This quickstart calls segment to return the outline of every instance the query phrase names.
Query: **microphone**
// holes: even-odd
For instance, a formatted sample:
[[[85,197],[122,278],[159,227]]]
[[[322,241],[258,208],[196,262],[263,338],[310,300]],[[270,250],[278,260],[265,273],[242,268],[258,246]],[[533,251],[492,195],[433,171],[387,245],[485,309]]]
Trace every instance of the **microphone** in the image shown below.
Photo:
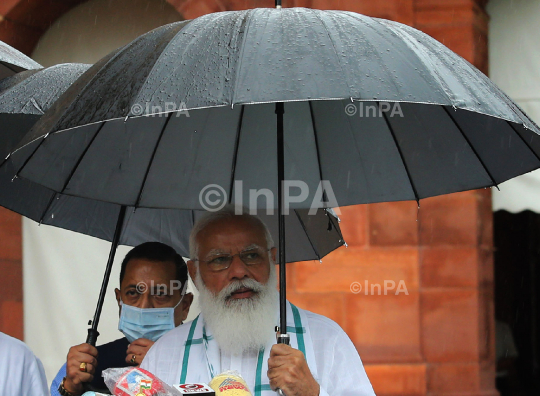
[[[185,395],[208,396],[214,396],[216,395],[215,391],[206,384],[199,383],[197,384],[186,384],[174,385],[174,388],[180,392],[180,394]]]
[[[253,396],[249,389],[245,381],[237,371],[227,371],[214,377],[211,381],[209,385],[215,392],[216,396]]]

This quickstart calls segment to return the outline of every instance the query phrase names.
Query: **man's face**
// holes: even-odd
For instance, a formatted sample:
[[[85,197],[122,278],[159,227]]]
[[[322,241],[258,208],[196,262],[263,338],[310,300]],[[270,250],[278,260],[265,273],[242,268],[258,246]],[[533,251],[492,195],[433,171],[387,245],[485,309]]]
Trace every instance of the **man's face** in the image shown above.
[[[165,262],[157,262],[144,259],[132,259],[127,263],[123,280],[119,289],[114,289],[118,303],[121,301],[125,304],[140,308],[164,308],[173,307],[177,305],[181,298],[181,285],[176,279],[176,269],[174,263],[169,261]],[[179,325],[186,319],[193,297],[190,293],[184,297],[184,298],[179,306],[175,310],[175,326]]]
[[[233,281],[249,278],[265,285],[269,279],[270,267],[269,253],[275,261],[275,247],[268,252],[264,229],[258,224],[247,218],[239,216],[237,217],[224,219],[212,222],[197,234],[199,269],[202,280],[209,290],[216,295]],[[247,266],[237,255],[255,247],[258,248],[264,259],[261,264]],[[216,272],[211,271],[206,262],[220,255],[234,256],[229,268]],[[232,299],[251,298],[255,293],[245,287],[230,295]],[[196,279],[197,268],[196,263],[190,260],[187,265],[192,279]]]

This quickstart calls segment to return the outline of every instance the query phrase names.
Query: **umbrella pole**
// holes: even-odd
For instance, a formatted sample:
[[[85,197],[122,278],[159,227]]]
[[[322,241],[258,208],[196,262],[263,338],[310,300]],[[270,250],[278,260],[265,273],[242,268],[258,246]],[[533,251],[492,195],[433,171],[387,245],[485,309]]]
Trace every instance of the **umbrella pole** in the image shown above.
[[[284,103],[276,103],[277,125],[278,167],[278,197],[279,239],[279,272],[280,320],[280,333],[276,342],[289,345],[289,336],[287,333],[287,328],[286,311],[287,307],[286,292],[286,265],[285,242],[285,220],[283,210],[283,205],[284,157]]]
[[[88,329],[88,336],[85,342],[95,347],[99,333],[97,329],[108,284],[116,251],[118,246],[124,220],[126,211],[126,206],[121,206],[112,242],[108,260],[100,292],[96,309],[93,320],[91,323],[91,328]]]

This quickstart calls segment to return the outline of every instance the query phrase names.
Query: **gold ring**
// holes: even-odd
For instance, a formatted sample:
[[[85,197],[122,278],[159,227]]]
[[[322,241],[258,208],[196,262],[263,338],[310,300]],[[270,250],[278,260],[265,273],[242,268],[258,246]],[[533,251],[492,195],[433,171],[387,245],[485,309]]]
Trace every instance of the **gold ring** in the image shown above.
[[[83,372],[87,372],[87,364],[86,362],[82,362],[79,367],[80,371]]]
[[[130,361],[132,364],[135,363],[136,359],[136,355],[134,354],[133,354],[131,359]]]

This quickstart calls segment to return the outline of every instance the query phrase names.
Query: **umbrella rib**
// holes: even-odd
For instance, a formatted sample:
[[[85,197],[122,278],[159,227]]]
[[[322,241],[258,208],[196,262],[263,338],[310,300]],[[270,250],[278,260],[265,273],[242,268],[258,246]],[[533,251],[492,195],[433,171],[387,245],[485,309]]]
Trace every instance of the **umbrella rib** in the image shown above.
[[[11,153],[7,153],[9,154],[4,158],[0,160],[0,170],[4,164],[4,162],[5,164],[10,157],[11,155]]]
[[[105,124],[103,121],[94,135],[89,143],[88,143],[83,152],[79,157],[76,164],[75,165],[71,171],[63,187],[60,192],[60,193],[64,193],[65,188],[66,189],[83,159],[86,154],[98,135],[101,131],[103,128]]]
[[[391,134],[401,159],[403,165],[407,175],[417,203],[419,206],[419,196],[411,176],[409,169],[407,165],[400,146],[395,135],[392,127],[388,119],[386,112],[382,112],[384,119],[389,130]],[[378,104],[380,109],[380,103],[377,101],[376,103]]]
[[[245,15],[246,21],[246,25],[244,31],[243,38],[237,60],[238,64],[241,65],[240,61],[243,57],[243,55],[245,48],[246,39],[248,35],[249,28],[251,24],[251,17],[252,12],[248,9]],[[236,98],[236,94],[238,85],[238,76],[240,73],[240,66],[236,68],[236,69],[233,95],[231,99],[231,105],[234,106]]]
[[[44,218],[51,206],[54,201],[54,200],[58,195],[58,193],[54,192],[51,197],[45,209],[40,217],[39,224],[42,224]]]
[[[506,121],[508,124],[512,129],[520,138],[527,147],[532,151],[536,158],[540,161],[540,157],[533,149],[530,145],[525,139],[517,130],[514,126],[510,121]]]
[[[303,221],[298,213],[298,210],[294,210],[295,213],[304,231],[305,235],[306,235],[311,246],[315,254],[320,261],[321,257],[312,240],[305,225]]]
[[[494,179],[491,173],[484,162],[475,148],[461,127],[455,119],[449,110],[446,106],[441,106],[458,129],[475,155],[488,175],[492,182],[494,186],[498,188],[498,184]]]
[[[313,129],[315,142],[317,158],[318,165],[319,171],[319,177],[321,183],[323,179],[322,170],[320,156],[319,144],[318,139],[317,130],[315,124],[314,113],[311,100],[309,103],[310,113]]]
[[[161,52],[158,56],[151,68],[146,75],[146,79],[148,80],[152,74],[157,65],[161,59],[163,55],[171,45],[173,38],[162,48]],[[175,24],[174,29],[180,28],[176,32],[174,37],[176,37],[181,30],[194,20],[187,20],[183,21],[172,22]],[[146,82],[139,87],[136,95],[132,96],[135,98],[135,103],[139,103],[141,101],[140,94],[144,89]],[[143,35],[142,35],[124,47],[125,49],[129,45],[134,45],[136,40],[138,41]],[[166,84],[168,80],[163,80],[157,87],[158,90],[160,86]],[[176,67],[172,69],[176,71]]]
[[[232,169],[231,173],[232,175],[230,183],[229,194],[229,203],[230,205],[232,199],[232,195],[235,179],[236,164],[237,160],[239,144],[240,135],[242,128],[243,117],[244,115],[245,105],[242,105],[240,115],[239,124],[236,136],[234,152],[232,165]]]
[[[42,140],[38,143],[36,147],[32,152],[25,160],[21,167],[19,168],[14,177],[14,178],[18,177],[18,176],[26,166],[31,159],[35,154],[37,151],[45,141],[45,140],[49,135],[49,133],[45,134],[47,135],[44,135]]]
[[[421,64],[425,66],[425,70],[429,71],[429,75],[435,83],[439,83],[450,104],[455,102],[455,96],[452,91],[447,82],[439,71],[437,65],[433,63],[431,55],[432,49],[423,42],[420,41],[409,32],[404,29],[397,29],[396,26],[387,24],[380,21],[376,21],[379,25],[384,27],[395,35],[400,38],[401,42],[405,44],[411,51],[410,51]],[[420,56],[418,52],[420,52],[425,56]]]
[[[151,167],[154,159],[161,140],[169,122],[173,113],[174,112],[170,112],[167,117],[159,136],[154,147],[151,158],[150,159],[143,179],[141,185],[134,207],[137,208],[141,200],[144,189],[145,184]]]
[[[15,66],[11,64],[6,62],[1,62],[3,66],[10,70],[11,71],[15,73],[19,73],[18,72],[14,67],[11,66]]]
[[[311,10],[311,11],[320,22],[321,24],[324,28],[327,34],[329,40],[332,45],[332,47],[336,56],[336,58],[341,69],[341,72],[345,79],[346,83],[349,93],[349,97],[352,97],[351,84],[349,84],[347,72],[346,74],[345,69],[341,62],[341,56],[340,56],[336,47],[336,44],[333,39],[331,33],[330,35],[330,31],[323,20],[320,16],[319,14],[319,10]]]
[[[335,219],[334,215],[330,214],[329,214],[327,209],[323,209],[328,213],[326,213],[330,221],[338,233],[341,239],[341,243],[342,241],[345,245],[346,243],[343,236],[343,235],[339,226],[335,224],[334,219]]]

